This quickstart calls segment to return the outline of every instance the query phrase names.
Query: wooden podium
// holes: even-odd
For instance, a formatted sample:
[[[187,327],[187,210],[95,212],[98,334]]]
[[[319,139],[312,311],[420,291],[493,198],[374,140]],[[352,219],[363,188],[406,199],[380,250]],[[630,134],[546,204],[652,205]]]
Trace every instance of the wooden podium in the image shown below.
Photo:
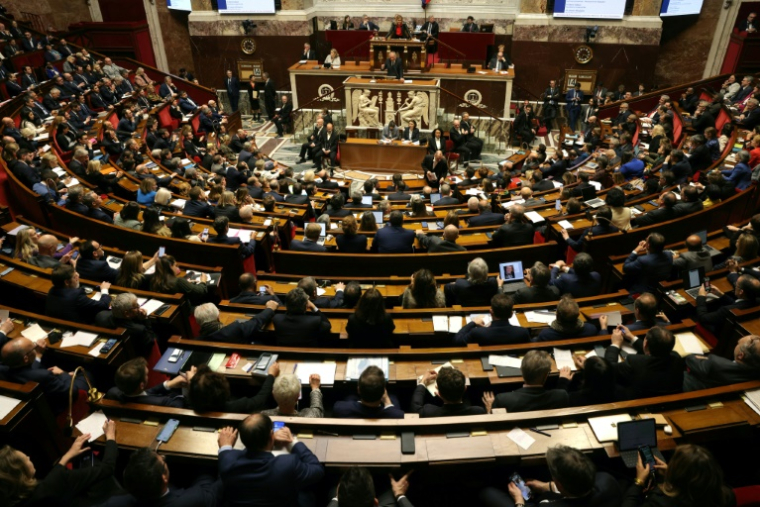
[[[384,63],[390,51],[396,51],[404,66],[405,72],[413,70],[426,71],[427,55],[425,42],[412,39],[387,39],[380,37],[369,39],[369,58],[371,70],[379,69]]]
[[[721,69],[721,73],[735,73],[750,74],[754,73],[760,64],[760,34],[748,34],[745,32],[740,32],[735,28],[730,37],[723,64]]]

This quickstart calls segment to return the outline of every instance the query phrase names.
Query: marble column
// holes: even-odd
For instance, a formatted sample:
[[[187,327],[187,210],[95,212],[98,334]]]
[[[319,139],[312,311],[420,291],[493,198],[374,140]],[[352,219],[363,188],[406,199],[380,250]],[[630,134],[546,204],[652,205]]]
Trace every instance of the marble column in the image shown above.
[[[661,10],[662,0],[635,0],[632,10],[632,16],[658,16]]]
[[[91,17],[93,22],[102,22],[103,19],[98,0],[89,0],[88,5]]]
[[[151,41],[157,68],[164,72],[170,72],[165,49],[159,16],[155,4],[155,0],[143,0],[148,25],[151,38]]]
[[[542,14],[546,12],[546,8],[547,0],[521,0],[520,5],[520,13],[527,13]]]

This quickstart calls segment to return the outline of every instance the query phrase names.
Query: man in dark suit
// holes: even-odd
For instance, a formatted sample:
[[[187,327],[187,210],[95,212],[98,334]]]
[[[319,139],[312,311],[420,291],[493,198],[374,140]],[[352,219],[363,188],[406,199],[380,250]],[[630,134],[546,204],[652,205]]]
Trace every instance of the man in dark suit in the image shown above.
[[[180,92],[179,102],[179,106],[182,111],[185,115],[193,114],[199,107],[188,95],[184,90]]]
[[[23,93],[24,89],[19,85],[16,79],[16,74],[10,74],[8,78],[5,82],[6,89],[10,97],[13,98]]]
[[[238,78],[234,76],[231,70],[226,70],[225,86],[231,106],[232,112],[234,112],[238,110],[239,97],[240,93],[240,84]]]
[[[131,138],[136,128],[136,123],[134,119],[132,111],[129,109],[125,108],[123,116],[118,123],[117,130],[117,137],[123,142]]]
[[[429,154],[425,156],[421,164],[423,170],[428,184],[433,188],[440,188],[442,178],[443,179],[448,175],[449,169],[448,163],[443,155],[442,151],[437,151],[433,154]],[[458,200],[455,199],[454,204],[458,204]]]
[[[251,236],[249,243],[243,243],[239,237],[228,237],[229,225],[229,218],[226,216],[217,216],[214,221],[213,227],[216,233],[216,236],[208,238],[207,243],[239,245],[239,251],[242,259],[253,255],[256,247],[256,240]]]
[[[520,289],[514,294],[514,299],[516,304],[522,304],[539,303],[551,301],[557,301],[559,298],[559,290],[555,287],[549,285],[551,277],[548,267],[539,261],[534,264],[530,269],[524,272],[525,282],[527,286]]]
[[[665,237],[658,233],[651,233],[646,240],[641,241],[625,261],[623,267],[623,272],[632,280],[629,290],[633,293],[656,292],[658,282],[666,280],[670,278],[673,262],[672,252],[664,251]]]
[[[330,160],[331,175],[332,173],[332,168],[337,165],[337,154],[339,139],[338,133],[334,132],[333,123],[328,123],[322,133],[318,143],[319,152],[315,158],[315,164],[321,165],[322,160],[326,157]]]
[[[54,268],[51,277],[53,285],[47,294],[45,314],[51,317],[82,323],[91,323],[98,312],[109,309],[111,299],[107,291],[111,284],[107,282],[100,283],[100,300],[88,298],[83,289],[79,287],[79,275],[71,265],[62,264]]]
[[[454,143],[454,152],[459,154],[462,159],[462,161],[468,163],[471,157],[471,150],[466,146],[467,140],[467,132],[464,132],[461,127],[461,123],[459,119],[455,119],[449,132],[451,141]],[[466,167],[469,164],[465,164]]]
[[[197,339],[211,342],[252,344],[259,343],[264,340],[260,336],[265,328],[270,323],[279,304],[274,301],[268,301],[265,305],[265,309],[253,317],[247,320],[237,320],[227,325],[223,324],[219,319],[219,309],[212,303],[207,303],[197,306],[194,311],[194,316],[201,329]]]
[[[79,246],[79,253],[80,257],[77,261],[76,269],[80,276],[85,279],[97,282],[106,281],[114,283],[119,272],[108,264],[102,246],[99,242],[91,240],[86,240]]]
[[[476,197],[472,196],[468,201],[468,213],[472,213],[478,211],[478,215],[470,218],[467,226],[468,228],[495,225],[504,224],[505,216],[499,213],[494,213],[491,209],[490,204],[486,200],[481,201]]]
[[[20,383],[35,382],[41,385],[42,391],[55,413],[62,412],[68,405],[70,385],[74,382],[74,399],[76,399],[79,390],[88,390],[87,381],[79,374],[76,378],[56,366],[44,367],[38,355],[38,345],[21,335],[5,344],[2,349],[2,363],[9,368],[7,375],[10,380]]]
[[[461,30],[463,32],[467,32],[474,33],[478,32],[478,26],[474,21],[474,20],[473,16],[468,16],[466,22],[463,26]]]
[[[124,403],[132,403],[179,408],[187,408],[186,400],[182,393],[181,389],[187,386],[189,380],[184,376],[178,375],[173,379],[165,381],[148,389],[149,366],[144,357],[137,357],[124,363],[117,369],[114,380],[115,386],[108,390],[105,396],[106,399],[118,401]]]
[[[672,192],[667,192],[658,199],[659,208],[638,216],[631,221],[633,225],[641,227],[670,220],[676,218],[676,214],[674,208],[678,202],[678,200]]]
[[[499,72],[500,71],[506,71],[512,63],[508,55],[501,49],[497,54],[492,57],[489,63],[489,69]]]
[[[15,39],[11,39],[5,46],[3,49],[3,53],[5,57],[9,59],[15,56],[15,55],[23,53],[23,49],[18,46]]]
[[[292,103],[290,103],[288,95],[283,95],[281,107],[277,110],[275,115],[272,119],[277,129],[278,137],[282,137],[284,134],[284,127],[292,122],[292,120],[290,116],[292,112]]]
[[[568,115],[568,125],[573,132],[576,130],[577,122],[581,112],[581,106],[583,102],[584,95],[580,87],[580,83],[576,81],[574,88],[569,90],[566,95],[566,108]]]
[[[317,60],[317,58],[316,51],[312,49],[311,48],[309,43],[305,43],[303,51],[301,56],[299,60],[303,61],[306,60]]]
[[[737,28],[739,32],[757,33],[758,29],[758,24],[756,20],[757,12],[750,12],[747,18],[741,22]]]
[[[240,438],[246,450],[233,450],[238,436],[238,431],[230,427],[222,429],[219,436],[219,476],[224,485],[224,497],[230,505],[242,505],[252,503],[258,505],[312,505],[314,500],[311,495],[303,490],[319,482],[324,477],[324,470],[317,457],[285,427],[274,433],[272,420],[266,415],[254,414],[245,419],[240,426]],[[288,453],[276,456],[271,453],[276,443],[287,448]]]
[[[748,102],[742,114],[734,118],[735,123],[745,129],[751,129],[760,124],[760,108],[758,105],[758,100],[754,98],[748,100]]]
[[[426,42],[426,52],[429,54],[433,54],[437,52],[437,39],[439,35],[439,25],[435,20],[435,18],[432,14],[425,23],[421,26],[419,39]]]
[[[381,70],[386,70],[387,76],[399,80],[403,79],[403,64],[400,59],[398,59],[395,51],[391,51],[388,58],[384,64],[382,65]]]
[[[533,192],[540,192],[554,189],[554,185],[551,180],[545,179],[543,177],[543,173],[538,169],[533,171],[531,178],[531,188]],[[588,174],[584,172],[580,172],[581,175],[585,175],[586,179],[586,186],[591,186],[588,182]]]
[[[329,321],[309,299],[307,293],[301,288],[291,289],[284,300],[288,311],[284,314],[277,314],[273,319],[277,346],[305,347],[318,347],[329,335],[332,326]]]
[[[368,19],[370,18],[366,15],[364,15],[362,21],[363,22],[359,25],[358,30],[378,31],[379,30],[379,26],[373,22]]]
[[[498,228],[492,235],[491,246],[495,248],[510,246],[520,246],[533,244],[534,236],[534,229],[533,225],[525,216],[525,209],[522,205],[518,204],[513,206],[509,209],[509,213],[505,215],[505,223]]]
[[[239,279],[239,283],[240,293],[231,299],[229,303],[255,305],[264,305],[269,302],[275,302],[279,305],[283,304],[275,294],[271,286],[262,284],[258,288],[262,290],[257,290],[256,278],[250,273],[243,273]]]
[[[129,495],[112,496],[102,507],[135,507],[139,506],[162,507],[216,507],[218,498],[223,496],[222,479],[215,480],[207,475],[200,475],[193,481],[191,486],[185,489],[176,487],[169,484],[170,470],[164,458],[149,447],[137,449],[130,457],[124,472],[123,483]]]
[[[562,297],[557,305],[555,316],[555,320],[551,322],[549,327],[544,328],[537,336],[531,338],[531,342],[537,342],[556,341],[588,337],[599,335],[601,331],[593,324],[580,320],[581,311],[578,304],[571,296],[567,295]],[[599,319],[601,329],[606,331],[607,327],[607,315],[601,315]]]
[[[688,186],[683,189],[681,195],[682,197],[681,202],[675,205],[674,210],[676,217],[682,217],[703,210],[703,204],[699,197],[699,191],[697,187],[693,186]]]
[[[202,189],[197,185],[190,190],[189,195],[190,199],[186,202],[182,211],[183,215],[195,217],[214,219],[215,214],[214,207],[207,203],[206,196]]]
[[[173,84],[170,76],[166,76],[164,81],[161,85],[159,89],[159,95],[165,99],[177,97],[178,91],[177,87]]]
[[[521,361],[521,371],[524,382],[523,387],[511,392],[497,394],[493,403],[493,408],[506,408],[507,413],[523,412],[537,410],[545,410],[568,407],[569,397],[567,391],[560,389],[546,390],[544,386],[552,367],[552,361],[549,353],[543,350],[529,350]]]
[[[156,336],[146,311],[140,307],[137,297],[133,294],[127,292],[116,295],[112,300],[111,311],[100,311],[95,318],[95,325],[111,329],[123,328],[128,331],[130,339],[138,354],[144,357],[148,357],[152,353],[155,342]]]
[[[696,303],[697,321],[709,329],[718,336],[722,335],[722,330],[733,319],[731,313],[731,309],[747,309],[757,305],[757,299],[760,295],[760,281],[749,274],[743,274],[737,278],[732,299],[730,295],[724,294],[713,287],[711,291],[721,297],[715,303],[719,307],[713,311],[708,311],[707,294],[703,284],[699,290]]]
[[[748,335],[739,339],[734,349],[734,356],[733,360],[725,358],[715,354],[703,355],[690,355],[684,358],[687,370],[684,376],[684,392],[723,386],[760,379],[760,337],[753,335]]]
[[[376,232],[371,248],[371,252],[384,254],[395,253],[412,253],[415,236],[414,231],[403,228],[403,212],[396,210],[390,213],[389,224]]]
[[[682,95],[678,102],[681,109],[689,114],[694,114],[697,107],[699,101],[699,97],[695,93],[693,87],[689,87]]]
[[[520,343],[527,343],[531,337],[528,330],[519,326],[514,326],[508,321],[512,318],[514,301],[511,297],[505,294],[497,294],[491,297],[490,306],[491,323],[487,326],[481,317],[476,317],[459,331],[454,339],[454,344],[462,346],[472,343],[482,346],[501,345]]]
[[[467,270],[467,278],[463,279],[459,279],[444,286],[444,292],[446,296],[447,306],[458,305],[469,307],[478,306],[485,306],[489,304],[493,296],[500,292],[500,283],[494,278],[488,276],[488,265],[482,258],[478,257],[469,262]]]
[[[264,91],[264,99],[265,107],[269,119],[272,120],[275,115],[275,108],[277,93],[275,84],[271,78],[270,78],[269,74],[265,72],[263,76],[265,80]]]
[[[464,373],[453,367],[440,368],[437,374],[434,369],[425,372],[421,381],[415,389],[411,403],[411,412],[419,414],[420,418],[455,416],[484,415],[488,412],[482,407],[466,405],[463,400],[466,389],[466,379]],[[435,383],[436,395],[443,403],[442,407],[435,404],[425,403],[426,396],[429,392],[427,386]]]
[[[560,90],[556,85],[556,80],[550,80],[549,87],[544,91],[543,96],[544,103],[543,106],[543,121],[547,128],[552,128],[552,122],[556,116],[558,104],[559,104]]]
[[[448,183],[444,183],[440,185],[439,191],[442,197],[433,206],[438,206],[459,205],[459,200],[455,197],[451,197],[451,187]]]
[[[533,496],[528,504],[520,489],[511,483],[508,492],[492,487],[488,487],[481,491],[479,497],[482,505],[489,507],[514,507],[518,505],[539,505],[543,507],[618,507],[623,504],[623,493],[616,479],[607,472],[597,472],[594,464],[591,459],[579,450],[563,445],[558,445],[547,448],[546,460],[551,476],[551,482],[544,482],[536,480],[528,481],[527,485],[532,490]]]
[[[415,231],[419,242],[422,247],[427,249],[428,253],[448,252],[461,251],[466,251],[465,247],[456,243],[456,241],[459,236],[459,231],[457,227],[450,224],[444,228],[444,232],[442,237],[426,235],[421,229]]]
[[[23,73],[21,79],[21,84],[22,88],[26,90],[39,84],[37,79],[31,66],[25,66],[23,69]]]
[[[384,372],[378,366],[368,366],[360,375],[357,388],[358,400],[352,397],[345,401],[337,401],[333,407],[333,416],[337,418],[368,419],[404,419],[404,412],[392,402],[387,392]]]
[[[694,234],[686,238],[685,245],[687,251],[683,253],[676,252],[676,256],[673,264],[677,271],[681,271],[693,269],[703,268],[706,273],[713,270],[713,263],[710,251],[705,248],[699,235]]]
[[[572,268],[565,265],[564,261],[559,261],[552,267],[550,284],[558,288],[561,295],[570,294],[575,298],[592,297],[601,294],[602,282],[601,274],[593,270],[594,262],[591,256],[584,252],[580,252],[574,259]]]
[[[682,392],[683,384],[684,363],[681,357],[673,350],[675,343],[675,337],[672,332],[663,327],[654,327],[649,330],[643,340],[637,339],[624,325],[613,331],[611,338],[612,344],[606,349],[605,357],[616,371],[617,383],[623,387],[625,399],[634,399],[671,394]],[[617,362],[624,339],[633,340],[632,346],[637,350],[637,354],[628,354],[623,362]]]
[[[406,495],[409,485],[409,478],[411,471],[397,480],[390,474],[391,489],[385,491],[378,496],[375,491],[374,481],[369,469],[352,466],[342,476],[335,496],[326,507],[338,507],[342,505],[354,506],[365,505],[380,505],[384,506],[395,505],[399,507],[414,507]]]
[[[305,228],[303,241],[295,239],[291,241],[290,249],[292,251],[326,252],[326,248],[322,245],[318,243],[321,235],[321,226],[316,223],[310,223]]]
[[[302,164],[308,159],[312,159],[316,154],[319,149],[317,146],[324,130],[324,121],[322,118],[318,118],[312,133],[307,141],[301,145],[301,149],[299,155],[299,159],[297,163]]]
[[[335,291],[335,296],[331,298],[326,296],[318,296],[318,286],[316,280],[312,277],[305,277],[298,281],[297,287],[303,290],[307,295],[312,303],[319,309],[328,308],[339,308],[343,307],[343,302],[345,286],[341,281],[333,286]]]

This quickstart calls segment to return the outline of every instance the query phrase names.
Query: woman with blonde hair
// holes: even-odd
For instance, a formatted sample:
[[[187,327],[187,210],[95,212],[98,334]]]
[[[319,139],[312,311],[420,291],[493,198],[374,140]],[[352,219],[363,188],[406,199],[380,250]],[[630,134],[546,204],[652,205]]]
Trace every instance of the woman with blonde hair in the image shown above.
[[[326,58],[324,62],[325,64],[329,64],[332,67],[339,67],[341,64],[341,60],[337,50],[334,47],[330,52],[330,53]]]
[[[357,234],[358,226],[356,219],[353,215],[347,215],[342,220],[342,230],[343,234],[336,235],[336,241],[338,249],[341,253],[367,253],[367,237],[364,235]],[[369,214],[372,215],[371,211]]]
[[[137,197],[136,201],[140,204],[148,206],[153,205],[158,188],[156,180],[152,178],[146,178],[141,181],[140,186],[137,192]]]
[[[134,83],[136,87],[146,87],[150,86],[151,87],[155,85],[155,83],[145,72],[144,68],[138,67],[135,72],[134,79]]]
[[[233,192],[229,191],[224,191],[221,196],[216,206],[215,215],[217,217],[224,216],[228,217],[230,222],[239,223],[242,221],[240,217],[239,209],[237,207],[237,201]]]
[[[34,227],[29,227],[18,232],[16,236],[15,247],[13,257],[27,262],[38,253],[38,247],[37,245],[40,235]],[[74,244],[79,241],[79,237],[73,237],[69,239],[68,245],[54,253],[55,258],[59,259],[68,253],[74,248]]]

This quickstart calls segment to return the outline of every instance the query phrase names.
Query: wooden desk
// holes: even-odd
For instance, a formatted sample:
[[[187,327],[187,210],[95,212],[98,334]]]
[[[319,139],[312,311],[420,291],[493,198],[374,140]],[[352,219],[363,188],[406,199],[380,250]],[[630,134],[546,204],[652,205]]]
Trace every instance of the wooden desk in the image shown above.
[[[341,161],[341,168],[384,173],[418,173],[422,171],[420,164],[427,152],[427,147],[399,142],[394,140],[391,144],[383,144],[371,139],[364,139],[350,138],[340,143]]]
[[[380,68],[385,62],[388,56],[391,51],[396,51],[397,57],[404,65],[407,70],[419,70],[424,71],[427,64],[427,52],[425,42],[414,39],[387,39],[384,37],[375,37],[369,40],[369,60],[371,69]]]
[[[440,31],[438,38],[441,42],[439,50],[439,58],[442,60],[450,59],[455,61],[468,60],[482,62],[486,60],[488,56],[488,48],[495,43],[495,33],[449,32]],[[464,57],[459,54],[455,50],[464,53]],[[454,49],[449,48],[446,45],[453,47]]]

